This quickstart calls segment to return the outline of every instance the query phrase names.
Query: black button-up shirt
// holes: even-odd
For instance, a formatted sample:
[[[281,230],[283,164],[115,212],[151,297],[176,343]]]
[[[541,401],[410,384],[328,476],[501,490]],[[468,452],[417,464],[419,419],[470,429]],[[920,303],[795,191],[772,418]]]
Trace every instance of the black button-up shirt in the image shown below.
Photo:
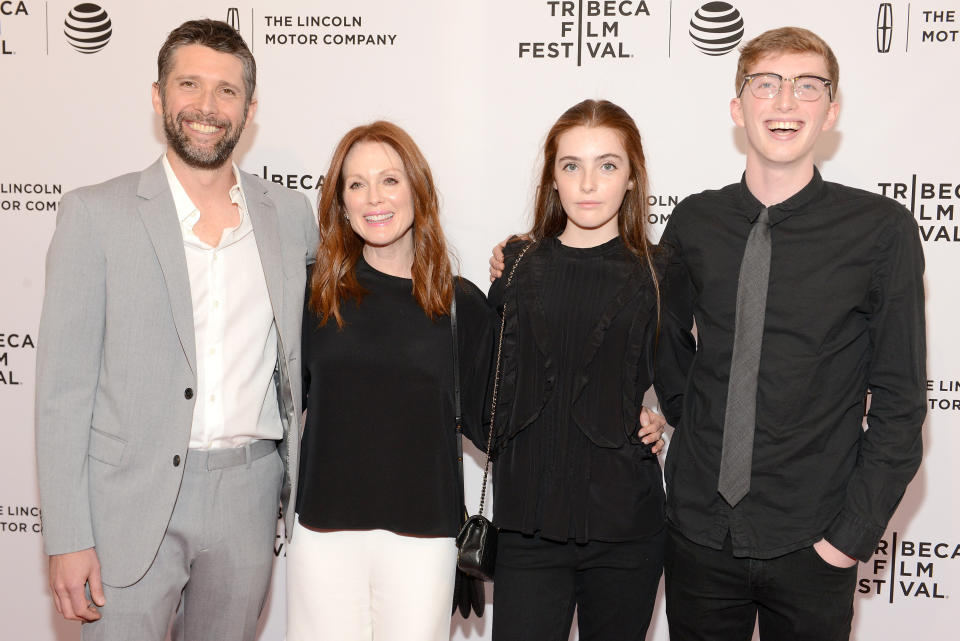
[[[696,320],[697,346],[694,355],[692,338],[661,340],[657,385],[664,411],[676,430],[666,462],[667,519],[692,541],[720,550],[729,531],[735,555],[769,559],[801,548],[823,538],[850,556],[867,561],[919,464],[922,452],[921,427],[925,414],[925,337],[922,251],[916,224],[902,205],[876,194],[823,181],[816,169],[810,184],[789,199],[770,208],[772,255],[757,396],[757,419],[750,491],[734,509],[717,493],[725,407],[734,335],[738,274],[748,234],[762,205],[749,191],[745,182],[688,197],[675,208],[660,242],[673,246],[677,256],[666,284],[669,314],[688,328]],[[868,389],[871,393],[866,432],[862,426]]]

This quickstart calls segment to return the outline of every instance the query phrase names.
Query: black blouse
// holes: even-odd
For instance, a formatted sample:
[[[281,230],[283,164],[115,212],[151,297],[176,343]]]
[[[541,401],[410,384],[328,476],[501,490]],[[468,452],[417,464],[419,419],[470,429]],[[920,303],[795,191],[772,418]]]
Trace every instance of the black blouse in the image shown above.
[[[360,284],[368,291],[360,304],[347,300],[341,308],[346,324],[341,330],[333,319],[321,328],[318,317],[305,305],[302,348],[306,421],[302,444],[297,510],[301,524],[320,529],[384,529],[399,533],[434,536],[455,536],[459,528],[462,500],[457,471],[452,343],[449,316],[431,322],[412,295],[412,280],[378,273],[361,258],[355,270]],[[495,319],[482,294],[471,282],[459,278],[456,291],[464,431],[475,443],[485,442],[480,421]]]
[[[664,496],[659,461],[637,437],[643,395],[652,382],[654,346],[658,327],[655,288],[645,263],[628,253],[619,237],[598,247],[584,249],[568,248],[554,238],[544,240],[527,252],[507,293],[500,397],[497,404],[494,477],[494,520],[499,527],[561,541],[628,541],[652,535],[662,528]],[[491,285],[489,303],[502,311],[505,278]],[[508,244],[505,274],[509,274],[522,243]]]

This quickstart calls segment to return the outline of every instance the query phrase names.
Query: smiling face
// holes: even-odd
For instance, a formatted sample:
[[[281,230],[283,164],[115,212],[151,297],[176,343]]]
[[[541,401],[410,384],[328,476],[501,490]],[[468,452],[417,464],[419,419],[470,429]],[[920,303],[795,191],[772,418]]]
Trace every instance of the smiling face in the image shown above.
[[[186,165],[201,169],[215,169],[224,165],[231,157],[248,117],[252,117],[256,110],[256,101],[252,101],[247,108],[245,100],[242,63],[237,57],[195,44],[181,47],[175,51],[173,64],[163,89],[155,83],[153,89],[153,103],[155,111],[163,117],[164,129],[169,147]]]
[[[618,214],[626,192],[634,187],[630,177],[630,166],[627,153],[617,132],[611,128],[576,126],[561,134],[557,141],[557,152],[554,167],[554,185],[567,218],[566,227],[559,237],[563,243],[571,246],[586,247],[602,244],[618,235]]]
[[[814,148],[820,134],[834,127],[840,104],[831,101],[827,92],[815,101],[801,101],[794,96],[792,83],[784,79],[780,93],[772,99],[758,98],[752,95],[749,87],[745,87],[739,98],[734,98],[730,105],[732,118],[737,125],[745,129],[748,146],[747,155],[747,167],[794,170],[801,172],[812,172]],[[820,54],[785,52],[759,58],[747,71],[748,74],[771,72],[789,79],[803,74],[829,77],[825,60]]]
[[[408,256],[412,265],[413,239],[414,206],[412,190],[400,155],[389,144],[373,141],[356,142],[346,156],[342,167],[343,188],[342,197],[350,225],[365,243],[365,255],[369,255],[366,249],[386,250]]]

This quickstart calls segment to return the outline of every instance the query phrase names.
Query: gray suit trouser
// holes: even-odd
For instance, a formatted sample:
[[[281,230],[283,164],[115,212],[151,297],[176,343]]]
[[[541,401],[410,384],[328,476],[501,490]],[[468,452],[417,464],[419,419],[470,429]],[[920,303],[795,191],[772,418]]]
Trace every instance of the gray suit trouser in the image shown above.
[[[156,557],[144,577],[127,588],[104,586],[106,601],[100,620],[82,625],[84,641],[163,641],[172,622],[172,638],[177,641],[252,641],[256,633],[258,618],[265,600],[272,573],[278,511],[283,465],[273,441],[258,441],[250,446],[226,450],[190,450],[186,458],[183,480],[174,511]],[[138,527],[136,515],[130,515],[130,528]]]

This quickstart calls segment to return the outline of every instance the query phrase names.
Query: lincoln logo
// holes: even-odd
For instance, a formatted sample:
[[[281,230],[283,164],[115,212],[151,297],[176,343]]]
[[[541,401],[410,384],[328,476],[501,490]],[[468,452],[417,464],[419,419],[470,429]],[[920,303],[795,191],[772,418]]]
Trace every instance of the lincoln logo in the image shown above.
[[[233,28],[239,32],[240,26],[239,13],[238,8],[232,7],[227,9],[227,17],[226,22]]]
[[[877,25],[877,51],[880,53],[886,53],[890,51],[892,41],[893,21],[893,12],[891,3],[881,3],[878,8]]]

